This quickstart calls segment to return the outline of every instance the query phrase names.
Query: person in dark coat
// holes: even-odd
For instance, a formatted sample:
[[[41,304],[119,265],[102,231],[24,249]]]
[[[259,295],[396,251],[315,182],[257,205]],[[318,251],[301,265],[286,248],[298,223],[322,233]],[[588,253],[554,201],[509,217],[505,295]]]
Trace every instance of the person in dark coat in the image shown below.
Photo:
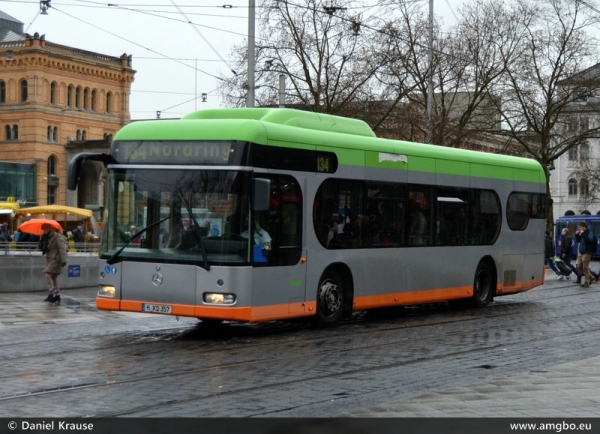
[[[42,228],[44,232],[42,246],[42,254],[46,256],[46,267],[44,271],[48,286],[49,293],[45,301],[59,303],[61,299],[60,294],[60,290],[58,280],[58,276],[66,265],[67,259],[67,246],[65,238],[60,231],[55,230],[50,224],[43,224]]]
[[[73,240],[75,244],[77,251],[83,251],[83,249],[85,241],[85,231],[84,227],[82,223],[81,223],[79,224],[78,224],[77,228],[72,231]]]

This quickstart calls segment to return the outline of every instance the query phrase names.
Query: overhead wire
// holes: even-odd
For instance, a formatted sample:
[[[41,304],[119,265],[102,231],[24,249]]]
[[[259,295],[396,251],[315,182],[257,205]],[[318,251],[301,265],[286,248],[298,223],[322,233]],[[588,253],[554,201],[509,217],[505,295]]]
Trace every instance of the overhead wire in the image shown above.
[[[233,70],[217,50],[213,46],[204,36],[192,22],[187,16],[183,10],[176,4],[174,0],[171,0],[171,2],[197,33],[213,51],[223,62],[230,70],[234,75],[237,75],[237,72]]]
[[[97,26],[79,18],[72,15],[59,9],[52,5],[52,9],[69,17],[73,19],[95,28],[132,44],[139,47],[158,55],[187,67],[194,70],[210,76],[219,80],[222,80],[222,78],[208,72],[187,64],[150,48],[137,43],[124,37],[109,31],[101,27]]]

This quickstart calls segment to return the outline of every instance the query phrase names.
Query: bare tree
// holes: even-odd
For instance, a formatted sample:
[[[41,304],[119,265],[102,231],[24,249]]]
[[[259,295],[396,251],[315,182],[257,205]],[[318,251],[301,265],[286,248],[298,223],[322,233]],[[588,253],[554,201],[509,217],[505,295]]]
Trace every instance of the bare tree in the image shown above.
[[[397,94],[407,93],[404,85],[395,83],[394,89],[386,88],[377,78],[377,74],[390,60],[390,51],[382,44],[387,42],[381,37],[380,20],[375,15],[365,16],[353,13],[356,9],[351,7],[361,4],[347,0],[323,1],[319,0],[298,0],[294,2],[263,0],[260,10],[259,33],[263,37],[256,43],[256,97],[258,106],[277,105],[279,76],[283,74],[286,79],[286,105],[322,112],[362,118],[373,113],[374,102],[398,98]],[[238,76],[224,77],[219,90],[226,105],[242,106],[245,99],[247,74],[247,52],[245,46],[234,47],[232,55],[237,65]],[[377,123],[379,119],[372,119],[370,123]]]
[[[522,11],[520,52],[507,69],[502,86],[502,101],[498,108],[502,117],[502,128],[496,132],[506,136],[523,147],[526,153],[538,161],[545,170],[547,181],[547,227],[551,229],[554,222],[549,184],[549,167],[553,161],[573,147],[586,142],[589,138],[600,137],[600,128],[582,129],[573,129],[570,125],[574,111],[573,103],[589,85],[589,80],[580,72],[590,65],[594,59],[592,55],[594,46],[593,38],[585,31],[594,21],[580,0],[544,0],[533,3],[525,0],[516,0],[516,4]]]

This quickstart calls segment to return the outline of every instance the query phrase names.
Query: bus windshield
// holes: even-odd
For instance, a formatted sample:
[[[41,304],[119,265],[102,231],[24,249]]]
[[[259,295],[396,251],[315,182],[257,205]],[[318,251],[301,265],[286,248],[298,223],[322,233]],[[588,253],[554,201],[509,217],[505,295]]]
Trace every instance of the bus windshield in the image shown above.
[[[108,181],[111,194],[106,201],[106,212],[101,257],[110,258],[114,255],[114,262],[128,260],[193,264],[204,267],[208,265],[247,265],[251,259],[251,245],[248,239],[248,217],[250,213],[250,196],[251,172],[220,170],[184,170],[145,168],[109,169]],[[130,238],[142,230],[139,236]]]

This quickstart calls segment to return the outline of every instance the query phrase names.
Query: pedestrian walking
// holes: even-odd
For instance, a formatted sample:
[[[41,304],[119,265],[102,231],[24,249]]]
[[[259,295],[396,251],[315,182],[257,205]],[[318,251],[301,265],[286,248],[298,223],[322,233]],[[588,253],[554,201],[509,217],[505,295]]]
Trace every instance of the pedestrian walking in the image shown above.
[[[595,280],[591,274],[589,266],[591,257],[597,251],[597,237],[593,232],[589,230],[587,222],[581,221],[578,225],[578,229],[576,233],[576,239],[579,244],[578,248],[577,267],[579,274],[584,276],[584,281],[580,287],[589,288],[591,283]]]
[[[573,252],[573,240],[569,233],[568,228],[563,228],[561,232],[563,238],[558,242],[561,247],[561,259],[566,266],[571,269],[577,278],[576,283],[579,284],[581,283],[581,276],[578,272],[576,267],[571,263],[571,256]]]
[[[44,233],[41,240],[42,250],[42,254],[46,256],[46,267],[44,270],[46,281],[47,279],[49,293],[45,301],[61,304],[60,289],[58,281],[58,277],[61,273],[67,262],[67,247],[64,235],[59,231],[48,224],[44,224],[42,227]]]
[[[555,272],[557,280],[563,280],[565,277],[562,272],[559,271],[554,262],[555,250],[553,241],[550,232],[546,230],[545,235],[545,264],[551,268]]]

